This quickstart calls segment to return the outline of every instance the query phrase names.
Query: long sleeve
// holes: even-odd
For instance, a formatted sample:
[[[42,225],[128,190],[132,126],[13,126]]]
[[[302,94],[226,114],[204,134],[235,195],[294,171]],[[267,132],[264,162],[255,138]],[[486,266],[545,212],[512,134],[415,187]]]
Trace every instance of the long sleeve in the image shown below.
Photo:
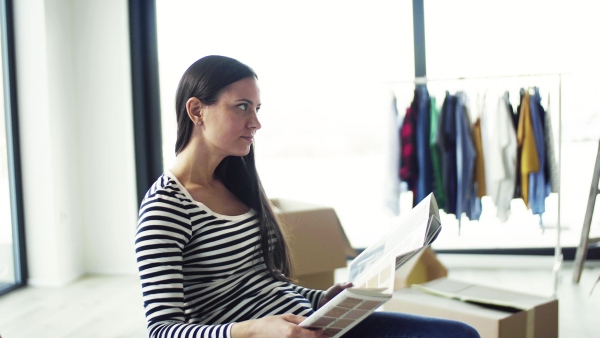
[[[135,248],[137,261],[142,287],[144,304],[148,325],[149,337],[230,337],[230,333],[232,324],[210,325],[189,324],[185,322],[183,275],[183,250],[191,235],[191,221],[185,209],[173,198],[166,195],[161,191],[154,193],[150,191],[140,209],[138,225],[135,241]]]
[[[150,337],[173,338],[187,337],[202,338],[229,338],[234,323],[276,315],[290,313],[307,317],[314,312],[311,303],[319,304],[321,292],[299,289],[288,282],[276,280],[268,271],[262,255],[259,216],[253,209],[241,215],[230,216],[218,214],[194,199],[172,174],[164,173],[148,192],[140,209],[135,245],[138,268],[142,286],[143,298]]]
[[[325,292],[321,290],[317,290],[301,287],[303,286],[293,285],[294,291],[295,291],[304,297],[310,302],[313,309],[316,310],[319,308],[319,304],[325,293]]]

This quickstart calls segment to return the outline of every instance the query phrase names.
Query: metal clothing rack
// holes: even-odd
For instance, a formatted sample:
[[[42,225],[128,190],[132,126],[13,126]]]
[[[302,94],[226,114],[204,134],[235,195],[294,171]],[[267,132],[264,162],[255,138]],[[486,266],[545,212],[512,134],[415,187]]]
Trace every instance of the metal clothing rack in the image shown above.
[[[410,80],[387,82],[388,85],[401,84],[406,84],[425,85],[432,82],[450,82],[473,81],[492,81],[527,78],[555,78],[558,86],[558,157],[557,161],[558,165],[558,180],[559,190],[557,194],[558,201],[557,220],[557,235],[554,254],[555,259],[552,272],[553,280],[553,296],[556,297],[560,278],[560,271],[562,270],[563,258],[561,243],[561,195],[560,191],[561,181],[562,138],[562,85],[563,77],[567,73],[542,73],[540,74],[502,75],[498,76],[465,77],[447,78],[438,78],[416,77]]]

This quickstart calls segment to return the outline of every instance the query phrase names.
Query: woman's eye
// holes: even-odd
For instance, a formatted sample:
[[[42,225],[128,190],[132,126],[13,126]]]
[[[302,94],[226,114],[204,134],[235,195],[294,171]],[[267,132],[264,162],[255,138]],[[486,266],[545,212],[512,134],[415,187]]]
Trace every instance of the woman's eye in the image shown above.
[[[248,104],[245,103],[243,104],[238,105],[239,108],[244,111],[247,111],[248,107]]]

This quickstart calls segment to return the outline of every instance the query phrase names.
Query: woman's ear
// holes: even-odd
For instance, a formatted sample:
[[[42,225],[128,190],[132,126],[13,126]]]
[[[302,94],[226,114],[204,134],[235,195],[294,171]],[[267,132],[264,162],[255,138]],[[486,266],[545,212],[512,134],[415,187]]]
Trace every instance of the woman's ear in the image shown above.
[[[186,105],[186,110],[189,117],[193,123],[197,125],[201,125],[202,123],[202,110],[203,104],[199,99],[195,97],[192,97],[187,100]]]

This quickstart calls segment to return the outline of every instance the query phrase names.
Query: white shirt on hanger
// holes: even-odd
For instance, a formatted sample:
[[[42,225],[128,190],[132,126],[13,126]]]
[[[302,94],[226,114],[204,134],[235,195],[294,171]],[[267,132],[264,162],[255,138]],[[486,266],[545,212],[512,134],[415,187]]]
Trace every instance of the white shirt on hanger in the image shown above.
[[[517,142],[516,135],[511,117],[512,112],[508,111],[506,93],[500,97],[493,95],[489,100],[486,98],[481,116],[482,144],[484,155],[486,190],[487,195],[490,196],[497,208],[497,217],[503,222],[507,220],[510,214],[510,203],[513,197],[516,181]],[[492,108],[494,97],[496,97],[496,102],[495,109]]]

